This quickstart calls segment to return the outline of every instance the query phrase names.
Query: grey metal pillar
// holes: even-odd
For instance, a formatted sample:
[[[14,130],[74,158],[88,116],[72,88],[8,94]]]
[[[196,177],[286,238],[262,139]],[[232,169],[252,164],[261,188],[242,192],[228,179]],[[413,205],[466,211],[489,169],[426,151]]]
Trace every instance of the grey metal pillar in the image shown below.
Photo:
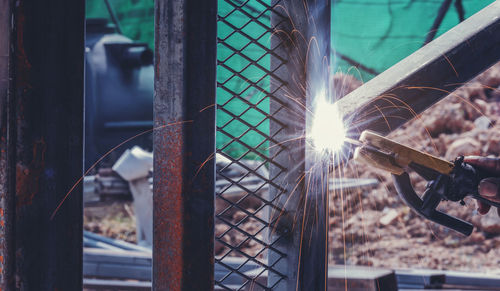
[[[326,290],[328,213],[327,208],[327,167],[318,163],[322,162],[311,147],[306,138],[311,122],[314,100],[320,87],[328,92],[330,45],[330,0],[320,1],[273,1],[273,5],[280,4],[272,15],[271,21],[276,30],[271,45],[277,55],[271,58],[271,71],[276,72],[271,81],[273,95],[271,99],[271,134],[278,143],[271,146],[270,156],[285,169],[270,165],[270,175],[280,187],[271,187],[271,197],[280,196],[278,205],[283,211],[272,211],[271,221],[278,220],[271,232],[270,242],[276,242],[275,248],[287,255],[284,259],[276,252],[270,251],[269,264],[277,263],[275,268],[288,276],[272,290]],[[278,280],[277,275],[270,272],[268,285],[272,285]]]
[[[82,290],[82,198],[81,187],[75,188],[52,218],[54,211],[74,184],[83,175],[84,31],[84,1],[41,1],[27,0],[13,1],[1,0],[0,5],[0,221],[0,289],[5,290]]]
[[[171,1],[157,0],[155,4],[155,87],[154,110],[155,129],[154,134],[154,202],[153,221],[154,225],[153,262],[153,290],[210,290],[214,288],[214,208],[215,186],[215,100],[216,78],[216,32],[217,0],[202,1],[188,0]]]

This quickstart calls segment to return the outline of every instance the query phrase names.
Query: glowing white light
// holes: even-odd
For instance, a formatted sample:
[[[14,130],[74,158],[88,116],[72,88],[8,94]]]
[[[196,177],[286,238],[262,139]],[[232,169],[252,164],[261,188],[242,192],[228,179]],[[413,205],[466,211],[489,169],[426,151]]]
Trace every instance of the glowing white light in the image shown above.
[[[326,101],[324,98],[320,97],[316,104],[310,136],[313,142],[314,148],[319,151],[337,152],[341,149],[344,142],[346,133],[343,120],[336,105]]]

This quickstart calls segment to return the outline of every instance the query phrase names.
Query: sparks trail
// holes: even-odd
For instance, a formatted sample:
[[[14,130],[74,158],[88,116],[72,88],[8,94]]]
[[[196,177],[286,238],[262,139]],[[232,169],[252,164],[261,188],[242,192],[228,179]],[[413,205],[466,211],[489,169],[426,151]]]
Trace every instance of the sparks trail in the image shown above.
[[[345,225],[344,204],[344,198],[343,191],[342,187],[339,189],[340,193],[341,209],[342,229],[343,249],[344,250],[343,254],[344,262],[344,272],[345,276],[344,277],[344,282],[345,288],[347,291],[347,269],[346,265],[347,260],[346,243]],[[338,173],[339,178],[342,179],[341,167],[337,167]],[[335,194],[335,189],[334,191],[334,196]]]
[[[384,99],[391,105],[383,107],[379,107],[372,109],[372,112],[364,114],[372,114],[377,113],[385,119],[390,118],[397,118],[399,117],[385,114],[383,113],[391,108],[408,110],[412,116],[419,120],[417,122],[422,122],[417,113],[407,104],[397,98],[398,97],[387,93],[387,95],[379,97]],[[348,217],[356,212],[355,206],[351,204],[348,199],[344,204],[344,199],[346,199],[347,193],[344,193],[343,189],[339,189],[338,194],[336,190],[332,191],[334,197],[340,194],[342,225],[342,241],[344,252],[344,264],[346,263],[347,255],[347,244],[345,229],[345,222]],[[362,227],[362,238],[363,244],[368,243],[365,235],[366,229],[364,222],[364,213],[361,195],[358,191],[359,211],[361,211]],[[337,176],[341,181],[344,175],[342,173],[341,169],[343,166],[339,164]],[[355,130],[359,131],[357,124],[351,124],[347,127],[351,130]],[[407,237],[409,234],[405,225],[401,226]],[[370,257],[370,247],[364,252],[366,256]],[[423,126],[428,137],[431,138],[428,129]],[[352,141],[346,136],[346,142],[350,142],[360,143],[357,141]],[[355,245],[354,237],[354,233],[352,233],[350,239]],[[367,122],[367,120],[361,119],[356,123]],[[335,215],[335,206],[332,210],[333,218]],[[397,224],[403,224],[403,220],[399,219]],[[401,102],[403,105],[398,105],[393,102]],[[385,185],[383,186],[386,187],[386,192],[390,192]],[[433,142],[433,148],[436,149],[436,146]],[[348,210],[344,210],[346,206]],[[419,257],[418,261],[422,261]]]
[[[412,88],[427,89],[439,91],[447,93],[450,97],[454,97],[458,98],[463,102],[470,106],[479,113],[479,114],[484,115],[480,109],[470,101],[461,96],[456,93],[456,91],[450,91],[438,88],[432,87],[409,87],[407,88]],[[487,88],[486,85],[485,88]]]
[[[350,235],[346,234],[345,227],[345,221],[357,211],[355,203],[348,199],[348,193],[342,188],[334,191],[333,195],[341,195],[342,228],[344,251],[344,264],[347,257],[346,241],[350,239],[354,241],[354,234]],[[309,114],[313,114],[308,107],[304,104],[305,96],[310,92],[306,89],[314,86],[308,82],[304,85],[298,78],[294,78],[298,89],[296,92],[290,92],[290,89],[282,89],[285,91],[284,98],[291,100],[291,103],[296,103],[298,106]],[[407,104],[399,105],[394,101],[389,100],[392,99],[397,100],[397,97],[389,95],[381,97],[392,105],[383,107],[382,106],[376,107],[374,112],[383,118],[388,123],[387,118],[402,118],[388,114],[383,114],[388,110],[393,109],[401,109],[406,108],[413,116],[418,118],[417,114]],[[292,191],[288,196],[285,205],[287,205],[290,199],[299,192],[303,195],[302,190],[297,192],[297,187],[301,184],[306,184],[305,195],[306,197],[316,190],[313,183],[311,183],[311,173],[307,172],[302,175]],[[289,39],[292,44],[298,47],[301,40],[306,41],[305,37],[296,28],[294,23],[292,22],[293,29],[291,35],[285,34]],[[310,38],[307,47],[308,52],[305,59],[298,57],[294,57],[293,61],[300,64],[309,63],[309,51],[316,51],[313,46],[318,43],[316,38]],[[277,143],[272,143],[268,150],[278,145],[285,145],[285,143],[307,138],[305,135],[290,137]],[[317,209],[318,205],[308,205],[307,199],[305,202],[305,211],[315,211],[311,217],[317,220]],[[345,176],[342,166],[331,172],[333,177],[338,176],[338,179],[343,180]],[[361,202],[361,194],[357,194],[361,204],[359,206],[363,214],[363,206]],[[298,217],[294,217],[294,227],[299,224]],[[304,215],[302,218],[302,225],[307,224],[307,219]],[[301,242],[311,238],[304,238],[303,232]],[[291,122],[295,122],[294,117],[290,117]],[[276,29],[272,34],[279,33]],[[348,128],[355,130],[358,128],[352,127]],[[298,114],[302,120],[303,115]],[[363,227],[363,235],[366,233]],[[306,71],[307,65],[303,67]],[[313,169],[319,166],[315,165]],[[274,78],[271,82],[273,85]],[[334,212],[336,207],[333,207]],[[272,231],[276,230],[273,227]]]
[[[388,127],[390,128],[387,118],[394,118],[398,119],[407,120],[407,119],[400,116],[394,116],[382,113],[387,110],[392,108],[397,109],[403,109],[408,110],[413,117],[412,119],[417,121],[421,123],[431,143],[433,148],[436,153],[438,152],[437,147],[431,136],[429,131],[423,124],[423,122],[419,114],[411,108],[411,106],[396,96],[391,94],[387,94],[376,98],[378,99],[382,99],[386,101],[392,105],[382,107],[374,106],[377,107],[368,111],[363,115],[371,115],[376,112],[380,113],[380,114],[384,119]],[[363,117],[358,122],[359,124],[363,124],[366,122],[372,121],[369,119],[363,122]],[[396,105],[392,100],[402,103],[404,105]],[[478,108],[474,107],[469,101],[469,103],[476,111],[480,112]],[[353,127],[356,128],[358,124],[352,123]],[[410,88],[415,88],[414,86]],[[359,129],[358,132],[359,135]]]
[[[482,116],[487,116],[482,113],[479,108],[467,98],[462,96],[459,91],[455,92],[443,91],[444,90],[439,88],[419,87],[415,86],[413,87],[406,87],[409,89],[432,90],[437,90],[448,93],[452,97],[456,97],[460,102],[470,106],[471,107]],[[437,241],[441,241],[444,239],[441,233],[435,231],[435,227],[431,224],[425,221],[425,227],[432,237],[434,237]],[[396,221],[397,221],[397,227],[402,229],[402,231],[405,235],[406,238],[411,238],[412,236],[409,231],[407,226],[404,221],[402,217],[398,217]],[[429,130],[424,126],[421,127],[425,130],[424,135],[428,137],[434,149],[437,153],[437,147],[434,141],[430,135]],[[380,113],[380,109],[389,109],[392,107],[396,108],[395,103],[390,103],[393,105],[382,108],[374,109],[371,113]],[[415,125],[422,121],[422,115],[418,115],[412,112],[412,116],[416,117],[418,123],[412,123]],[[418,260],[418,265],[423,265],[423,259],[425,256],[415,257],[416,260]],[[393,96],[385,96],[384,98],[388,97],[399,101],[396,96],[392,95]],[[385,189],[385,192],[394,192],[387,189],[387,185],[383,185]],[[482,85],[482,88],[488,89],[493,87]],[[366,231],[363,225],[363,233],[367,232]],[[408,110],[412,111],[412,108],[408,106]],[[360,209],[364,205],[360,204]],[[387,118],[391,117],[390,115],[385,117]],[[470,94],[472,97],[476,95]],[[350,213],[348,209],[346,213]],[[362,241],[366,242],[366,238]],[[479,96],[482,96],[480,94],[476,94]],[[352,207],[350,204],[348,207]]]
[[[214,153],[212,153],[198,168],[195,174],[193,179],[196,178],[199,173],[202,169],[210,160],[215,159],[216,154]]]
[[[300,177],[298,182],[297,182],[285,201],[283,206],[279,211],[279,215],[278,215],[275,223],[275,227],[271,229],[271,234],[272,234],[276,231],[276,227],[278,226],[279,219],[284,216],[284,215],[286,211],[287,207],[286,207],[292,197],[294,193],[298,193],[296,191],[301,184],[304,179],[305,179],[306,175],[304,172]],[[293,230],[294,229],[298,219],[298,213],[296,212],[293,218],[292,229]],[[270,216],[273,217],[276,212],[276,208],[273,208],[273,211]]]
[[[124,144],[138,137],[151,132],[155,130],[161,129],[166,127],[189,123],[194,122],[191,120],[189,121],[181,121],[168,124],[160,126],[147,130],[129,138],[125,140],[116,146],[111,149],[101,157],[90,167],[86,171],[75,183],[66,194],[51,215],[49,220],[52,220],[62,205],[73,191],[81,182],[88,173],[98,165],[100,161],[101,161],[105,158],[115,150]]]

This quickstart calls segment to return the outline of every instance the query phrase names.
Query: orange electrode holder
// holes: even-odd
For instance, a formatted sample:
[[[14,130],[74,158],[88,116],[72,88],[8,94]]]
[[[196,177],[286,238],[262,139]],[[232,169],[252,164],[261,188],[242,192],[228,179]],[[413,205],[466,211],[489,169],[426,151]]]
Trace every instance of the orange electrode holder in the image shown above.
[[[448,161],[414,149],[391,140],[371,131],[364,131],[361,135],[359,141],[365,144],[355,149],[354,159],[359,162],[365,163],[370,165],[390,172],[398,175],[403,173],[411,163],[415,163],[427,168],[432,169],[442,174],[450,174],[454,168],[454,164]]]
[[[472,224],[437,210],[436,209],[440,202],[444,200],[455,201],[465,205],[464,198],[468,196],[487,204],[498,207],[500,204],[486,199],[478,194],[478,183],[484,178],[492,176],[491,174],[464,162],[462,157],[458,157],[453,163],[393,141],[372,131],[363,131],[358,142],[352,143],[358,146],[354,152],[354,160],[359,163],[368,164],[374,167],[390,172],[393,177],[395,187],[399,195],[407,205],[423,217],[468,236],[472,233],[473,228]],[[408,171],[414,171],[428,181],[426,189],[421,196],[416,193],[412,186]]]

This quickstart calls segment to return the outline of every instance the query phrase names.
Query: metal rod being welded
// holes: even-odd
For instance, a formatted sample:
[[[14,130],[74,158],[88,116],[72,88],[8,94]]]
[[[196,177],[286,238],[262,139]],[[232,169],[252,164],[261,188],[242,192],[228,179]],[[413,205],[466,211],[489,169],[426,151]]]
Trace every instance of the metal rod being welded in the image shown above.
[[[497,1],[483,9],[441,36],[428,44],[341,99],[337,102],[339,110],[352,125],[349,129],[348,136],[356,139],[363,130],[370,129],[385,135],[410,120],[433,104],[441,99],[500,60],[500,2]]]

